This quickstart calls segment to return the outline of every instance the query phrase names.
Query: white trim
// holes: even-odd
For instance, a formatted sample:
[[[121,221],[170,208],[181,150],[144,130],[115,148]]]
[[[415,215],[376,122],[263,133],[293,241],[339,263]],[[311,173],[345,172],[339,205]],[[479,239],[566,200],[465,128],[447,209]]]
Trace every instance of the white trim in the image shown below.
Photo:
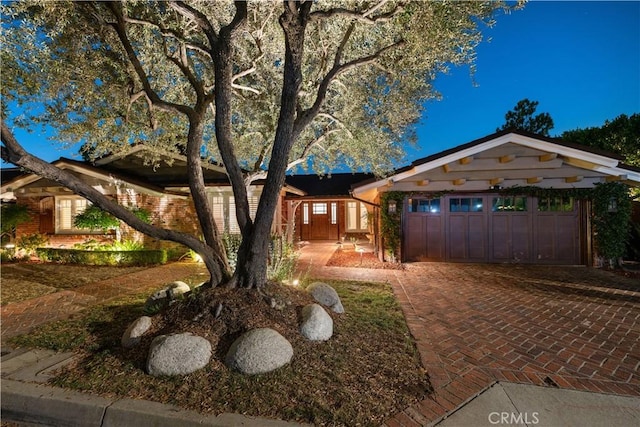
[[[367,192],[371,196],[383,191],[396,190],[402,191],[403,181],[416,176],[443,166],[508,143],[511,143],[551,153],[556,153],[560,156],[567,158],[564,162],[571,166],[571,159],[575,159],[592,164],[593,166],[580,165],[575,167],[608,175],[621,176],[627,176],[623,181],[632,185],[640,185],[640,173],[617,167],[620,161],[605,156],[526,136],[515,133],[509,133],[498,137],[452,153],[415,166],[408,170],[374,182],[353,188],[353,194],[364,199]],[[427,188],[421,190],[436,190],[431,183]],[[465,186],[461,186],[458,190],[466,190]]]

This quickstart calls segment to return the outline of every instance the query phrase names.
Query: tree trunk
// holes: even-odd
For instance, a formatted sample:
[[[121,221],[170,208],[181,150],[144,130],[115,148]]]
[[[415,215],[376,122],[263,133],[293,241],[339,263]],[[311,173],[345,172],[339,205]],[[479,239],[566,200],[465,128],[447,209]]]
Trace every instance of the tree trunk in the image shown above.
[[[295,126],[297,100],[302,80],[302,62],[305,31],[312,2],[300,3],[287,1],[280,19],[280,23],[284,33],[286,46],[283,83],[280,113],[266,181],[259,203],[254,223],[243,229],[243,239],[238,253],[237,268],[229,285],[250,288],[260,288],[267,283],[268,251],[271,235],[271,227],[284,181],[290,152],[296,137]]]

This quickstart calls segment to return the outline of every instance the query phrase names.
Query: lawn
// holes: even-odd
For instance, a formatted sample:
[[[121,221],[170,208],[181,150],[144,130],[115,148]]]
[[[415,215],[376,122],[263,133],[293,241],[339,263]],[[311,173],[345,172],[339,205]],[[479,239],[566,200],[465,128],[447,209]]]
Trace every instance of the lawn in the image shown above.
[[[22,263],[3,263],[0,270],[2,285],[0,289],[0,301],[2,305],[19,302],[56,292],[62,289],[71,289],[91,283],[142,270],[146,267],[125,267],[91,266],[44,263]]]
[[[78,352],[77,362],[66,368],[53,381],[54,385],[103,395],[143,399],[172,404],[204,413],[232,412],[323,425],[379,425],[387,418],[424,398],[431,390],[427,372],[422,368],[415,344],[389,284],[350,282],[328,282],[340,293],[346,313],[341,315],[331,313],[334,320],[334,336],[327,342],[308,342],[299,335],[297,325],[300,307],[310,302],[308,293],[301,289],[313,281],[308,281],[299,288],[270,284],[260,293],[244,290],[210,289],[194,293],[179,303],[154,316],[154,328],[138,349],[121,349],[120,337],[128,324],[142,314],[146,294],[131,296],[90,308],[71,319],[42,326],[28,335],[14,338],[12,344]],[[262,326],[272,327],[286,337],[294,347],[294,358],[290,364],[269,374],[246,376],[229,370],[220,362],[234,336],[248,329]],[[170,378],[158,378],[145,375],[144,368],[147,348],[154,335],[188,330],[211,340],[215,354],[207,368],[186,376]],[[213,302],[223,302],[222,316],[214,318],[209,309]],[[273,298],[283,303],[284,309],[272,308],[265,300]]]

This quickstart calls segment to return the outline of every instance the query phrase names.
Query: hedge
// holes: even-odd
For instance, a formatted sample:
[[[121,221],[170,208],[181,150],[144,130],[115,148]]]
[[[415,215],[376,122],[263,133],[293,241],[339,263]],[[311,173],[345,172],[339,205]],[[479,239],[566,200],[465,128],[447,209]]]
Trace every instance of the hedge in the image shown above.
[[[165,250],[147,250],[125,251],[93,251],[73,249],[45,248],[36,248],[36,254],[41,260],[46,261],[70,264],[97,265],[122,266],[139,266],[163,264],[167,262],[167,254]]]

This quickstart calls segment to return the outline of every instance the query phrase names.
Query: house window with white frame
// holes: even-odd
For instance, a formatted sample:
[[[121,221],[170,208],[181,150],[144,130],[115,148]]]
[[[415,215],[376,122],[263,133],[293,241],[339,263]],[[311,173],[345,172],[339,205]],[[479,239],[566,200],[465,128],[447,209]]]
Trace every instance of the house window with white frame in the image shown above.
[[[353,201],[348,201],[346,208],[346,230],[349,232],[368,232],[368,212],[365,204],[361,202]]]
[[[84,233],[88,230],[82,230],[74,227],[74,218],[85,210],[89,204],[85,198],[69,196],[71,197],[56,197],[56,233]]]

